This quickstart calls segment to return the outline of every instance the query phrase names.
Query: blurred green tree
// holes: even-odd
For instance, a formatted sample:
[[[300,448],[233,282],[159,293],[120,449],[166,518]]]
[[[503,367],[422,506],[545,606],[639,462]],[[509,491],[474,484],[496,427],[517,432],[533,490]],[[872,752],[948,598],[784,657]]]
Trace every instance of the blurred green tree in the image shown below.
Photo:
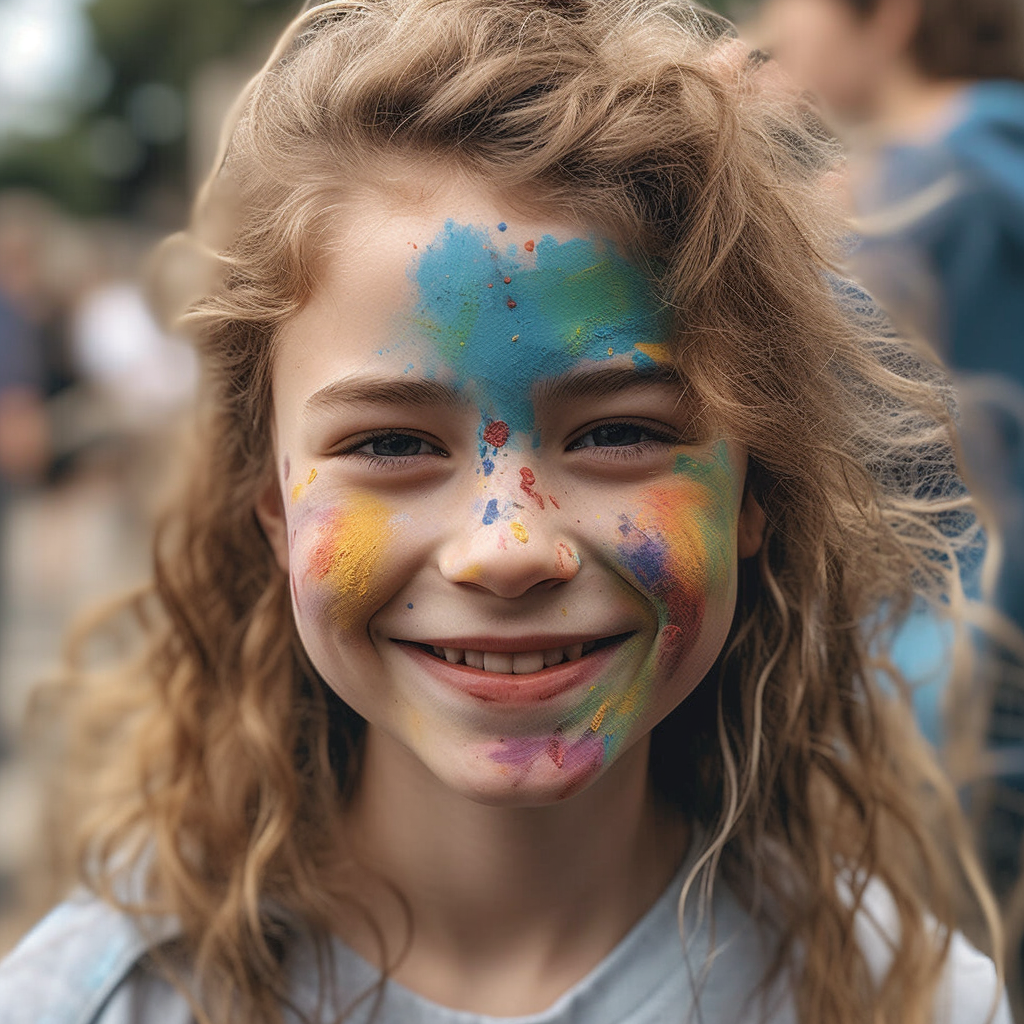
[[[189,191],[187,138],[184,130],[186,115],[199,97],[193,96],[199,73],[212,62],[233,59],[254,70],[281,26],[301,9],[302,0],[93,0],[86,8],[100,60],[97,65],[109,80],[98,98],[75,115],[65,131],[49,138],[23,138],[0,149],[0,188],[15,186],[35,188],[51,196],[72,214],[135,217],[162,229],[177,227]],[[724,12],[731,0],[704,0],[706,5]]]
[[[67,130],[51,138],[23,138],[7,144],[0,156],[0,188],[14,186],[36,188],[51,196],[70,212],[91,215],[158,217],[163,196],[163,208],[173,210],[187,190],[186,137],[183,130],[190,89],[199,70],[210,61],[234,58],[254,66],[269,40],[301,6],[301,0],[96,0],[87,7],[101,68],[109,69],[109,83],[101,99],[74,116]]]

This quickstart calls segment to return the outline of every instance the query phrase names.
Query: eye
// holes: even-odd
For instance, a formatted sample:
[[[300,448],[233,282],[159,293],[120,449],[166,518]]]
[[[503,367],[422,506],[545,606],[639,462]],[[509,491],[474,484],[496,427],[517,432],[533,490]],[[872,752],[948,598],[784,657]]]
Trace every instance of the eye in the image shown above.
[[[336,451],[336,455],[360,460],[370,468],[401,468],[420,463],[420,457],[448,457],[449,453],[436,444],[419,435],[398,430],[380,430],[352,439],[348,444]]]
[[[410,457],[425,454],[447,455],[442,450],[418,436],[396,432],[390,432],[375,436],[365,441],[352,451],[356,453],[378,458],[391,458]]]
[[[568,450],[576,450],[593,447],[610,448],[629,447],[651,442],[660,442],[671,443],[672,440],[665,431],[659,431],[639,423],[629,422],[615,422],[597,425],[568,445]]]

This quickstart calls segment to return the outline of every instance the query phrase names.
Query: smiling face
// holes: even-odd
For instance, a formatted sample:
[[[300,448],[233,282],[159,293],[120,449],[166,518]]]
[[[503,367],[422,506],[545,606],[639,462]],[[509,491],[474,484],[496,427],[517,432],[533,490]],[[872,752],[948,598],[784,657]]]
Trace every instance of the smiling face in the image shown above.
[[[668,321],[644,275],[608,240],[563,223],[517,215],[480,191],[467,190],[411,211],[364,204],[337,239],[311,301],[281,332],[274,370],[275,439],[280,493],[268,494],[259,511],[280,563],[290,576],[294,613],[306,651],[326,682],[382,736],[405,747],[437,780],[475,800],[536,805],[571,795],[610,767],[697,686],[723,647],[734,609],[737,556],[757,550],[757,506],[743,500],[744,454],[724,440],[704,437],[668,363]]]

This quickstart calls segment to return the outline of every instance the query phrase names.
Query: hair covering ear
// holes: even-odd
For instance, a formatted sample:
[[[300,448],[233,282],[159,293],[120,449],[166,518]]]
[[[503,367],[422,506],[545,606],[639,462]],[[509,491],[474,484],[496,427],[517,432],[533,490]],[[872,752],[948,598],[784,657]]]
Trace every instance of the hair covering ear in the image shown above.
[[[258,497],[255,508],[255,514],[273,552],[278,565],[285,574],[289,571],[289,551],[287,522],[283,497],[280,485],[276,477],[270,478]]]

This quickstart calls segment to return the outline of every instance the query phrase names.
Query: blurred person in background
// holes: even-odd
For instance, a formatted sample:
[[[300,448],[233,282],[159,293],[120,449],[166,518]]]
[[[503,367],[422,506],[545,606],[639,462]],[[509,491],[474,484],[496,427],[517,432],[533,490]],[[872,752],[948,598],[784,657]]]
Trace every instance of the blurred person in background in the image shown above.
[[[962,440],[973,487],[985,498],[994,516],[1003,560],[996,590],[996,606],[1019,627],[1024,627],[1024,0],[766,0],[759,11],[766,45],[799,86],[808,90],[850,149],[848,185],[858,233],[853,261],[856,272],[901,328],[935,345],[957,376]],[[1019,657],[986,647],[984,678],[994,680],[993,712],[987,730],[989,772],[996,776],[980,836],[996,891],[1010,891],[1020,877],[1024,797],[1024,694]],[[941,694],[944,635],[924,613],[896,640],[898,666],[910,677],[928,682],[920,710],[924,729],[940,739],[929,699]]]
[[[6,546],[5,515],[9,501],[16,487],[38,480],[48,464],[50,448],[50,429],[45,405],[46,365],[41,324],[34,286],[37,240],[23,222],[0,217],[0,620],[4,609],[4,551]]]

